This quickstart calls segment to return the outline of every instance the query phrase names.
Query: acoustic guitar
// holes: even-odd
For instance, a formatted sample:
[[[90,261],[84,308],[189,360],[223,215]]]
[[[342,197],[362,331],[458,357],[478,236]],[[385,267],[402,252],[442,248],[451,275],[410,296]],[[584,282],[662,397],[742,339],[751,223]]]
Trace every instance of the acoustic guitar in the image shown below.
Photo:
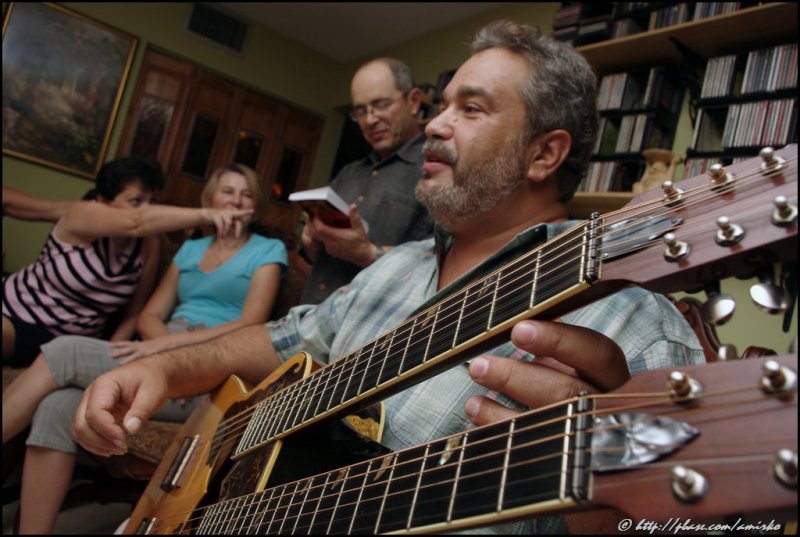
[[[579,509],[615,507],[633,518],[620,518],[619,530],[656,530],[660,533],[727,529],[736,532],[784,528],[786,518],[775,520],[776,512],[797,519],[797,356],[793,355],[650,371],[635,376],[622,388],[609,394],[581,396],[484,427],[258,492],[226,500],[198,510],[176,527],[177,533],[228,534],[432,534]],[[770,511],[765,520],[723,519],[724,514]],[[163,530],[162,521],[151,520],[147,530]]]
[[[796,235],[797,227],[796,144],[779,151],[763,150],[762,156],[725,168],[713,166],[707,175],[664,185],[661,190],[644,193],[620,210],[591,218],[455,291],[449,291],[392,330],[313,373],[311,357],[301,352],[250,391],[234,376],[188,419],[151,479],[126,528],[126,532],[167,533],[194,530],[198,510],[228,500],[242,499],[275,484],[294,481],[278,457],[293,456],[301,466],[307,462],[298,450],[328,424],[489,349],[506,339],[513,325],[525,318],[554,318],[632,284],[663,293],[692,289],[722,278],[751,274],[761,266],[797,258]],[[368,441],[361,443],[349,437],[342,443],[354,447],[360,456],[376,455],[380,449]],[[298,449],[281,449],[282,445],[295,439]]]

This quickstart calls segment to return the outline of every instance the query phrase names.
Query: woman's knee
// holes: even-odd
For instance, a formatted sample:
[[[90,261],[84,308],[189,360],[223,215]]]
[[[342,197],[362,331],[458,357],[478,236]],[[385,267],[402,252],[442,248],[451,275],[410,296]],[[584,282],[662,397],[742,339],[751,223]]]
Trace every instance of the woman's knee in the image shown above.
[[[80,387],[85,387],[95,378],[107,370],[112,359],[108,341],[84,336],[64,335],[56,338],[42,346],[41,350],[56,381],[61,386],[73,385]]]
[[[31,431],[27,441],[28,445],[50,448],[69,453],[75,453],[77,448],[72,436],[72,423],[83,394],[83,390],[76,388],[64,388],[51,393],[40,402],[33,416],[31,423]]]

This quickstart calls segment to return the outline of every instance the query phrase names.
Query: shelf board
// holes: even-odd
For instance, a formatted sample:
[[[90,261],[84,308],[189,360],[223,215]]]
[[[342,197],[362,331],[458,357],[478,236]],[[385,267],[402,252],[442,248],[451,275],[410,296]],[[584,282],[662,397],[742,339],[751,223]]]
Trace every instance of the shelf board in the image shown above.
[[[588,218],[593,211],[598,211],[602,214],[619,209],[625,205],[633,199],[633,194],[630,192],[577,192],[573,198],[568,204],[569,213],[571,218],[582,219]]]
[[[670,26],[659,29],[577,47],[599,74],[611,73],[615,70],[628,70],[637,65],[650,65],[658,63],[678,64],[681,60],[680,52],[670,38],[675,39],[702,57],[708,58],[757,47],[767,46],[797,39],[797,2],[782,2],[761,5],[742,9],[735,12]]]

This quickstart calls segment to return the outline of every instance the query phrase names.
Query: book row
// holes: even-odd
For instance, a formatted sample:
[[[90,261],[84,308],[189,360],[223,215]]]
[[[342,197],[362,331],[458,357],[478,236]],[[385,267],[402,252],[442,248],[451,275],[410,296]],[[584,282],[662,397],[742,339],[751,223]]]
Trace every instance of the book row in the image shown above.
[[[646,108],[660,106],[675,112],[681,107],[679,87],[672,78],[668,75],[664,66],[655,66],[646,71],[616,73],[603,76],[598,89],[598,110],[625,110]]]
[[[620,163],[612,161],[605,161],[601,162],[591,162],[586,176],[579,187],[579,191],[598,192],[619,191],[621,179],[620,174],[624,169]]]
[[[764,100],[732,105],[725,107],[711,107],[700,109],[696,118],[692,146],[697,151],[704,152],[765,145],[782,145],[797,139],[796,99],[787,99]]]
[[[729,106],[722,137],[722,148],[729,148],[768,145],[783,145],[788,141],[792,128],[796,126],[795,109],[796,100],[792,99],[760,101]]]
[[[797,88],[797,68],[798,64],[797,49],[797,42],[756,50],[749,52],[743,76],[741,93],[745,94],[791,88]]]
[[[701,175],[707,172],[709,167],[713,164],[719,162],[720,158],[688,158],[685,160],[684,171],[684,178],[690,178]],[[733,164],[750,159],[751,155],[746,157],[739,157],[731,159],[731,163]]]

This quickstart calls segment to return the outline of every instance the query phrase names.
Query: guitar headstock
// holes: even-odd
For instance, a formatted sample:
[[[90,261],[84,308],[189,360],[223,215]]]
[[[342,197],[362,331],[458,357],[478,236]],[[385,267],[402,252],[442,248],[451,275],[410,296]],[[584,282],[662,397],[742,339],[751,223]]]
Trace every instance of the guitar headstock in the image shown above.
[[[715,166],[709,173],[641,194],[624,208],[602,216],[604,261],[600,280],[606,282],[631,281],[651,290],[666,293],[696,288],[706,283],[728,277],[751,274],[763,265],[796,258],[797,208],[797,145],[791,145],[781,150],[745,161],[720,170]],[[637,222],[653,220],[668,222],[652,233],[648,240],[625,233]],[[625,252],[618,257],[608,256],[613,243]]]
[[[616,507],[635,518],[659,521],[671,519],[718,520],[725,515],[797,508],[797,356],[793,355],[657,370],[637,375],[616,394],[626,394],[625,398],[598,398],[598,410],[612,412],[620,406],[686,423],[700,430],[698,436],[663,458],[636,468],[608,473],[594,473],[591,503]],[[688,396],[673,395],[687,385],[693,386]],[[671,377],[672,372],[680,372],[687,384],[676,382],[681,376]],[[683,481],[688,474],[697,490]]]

